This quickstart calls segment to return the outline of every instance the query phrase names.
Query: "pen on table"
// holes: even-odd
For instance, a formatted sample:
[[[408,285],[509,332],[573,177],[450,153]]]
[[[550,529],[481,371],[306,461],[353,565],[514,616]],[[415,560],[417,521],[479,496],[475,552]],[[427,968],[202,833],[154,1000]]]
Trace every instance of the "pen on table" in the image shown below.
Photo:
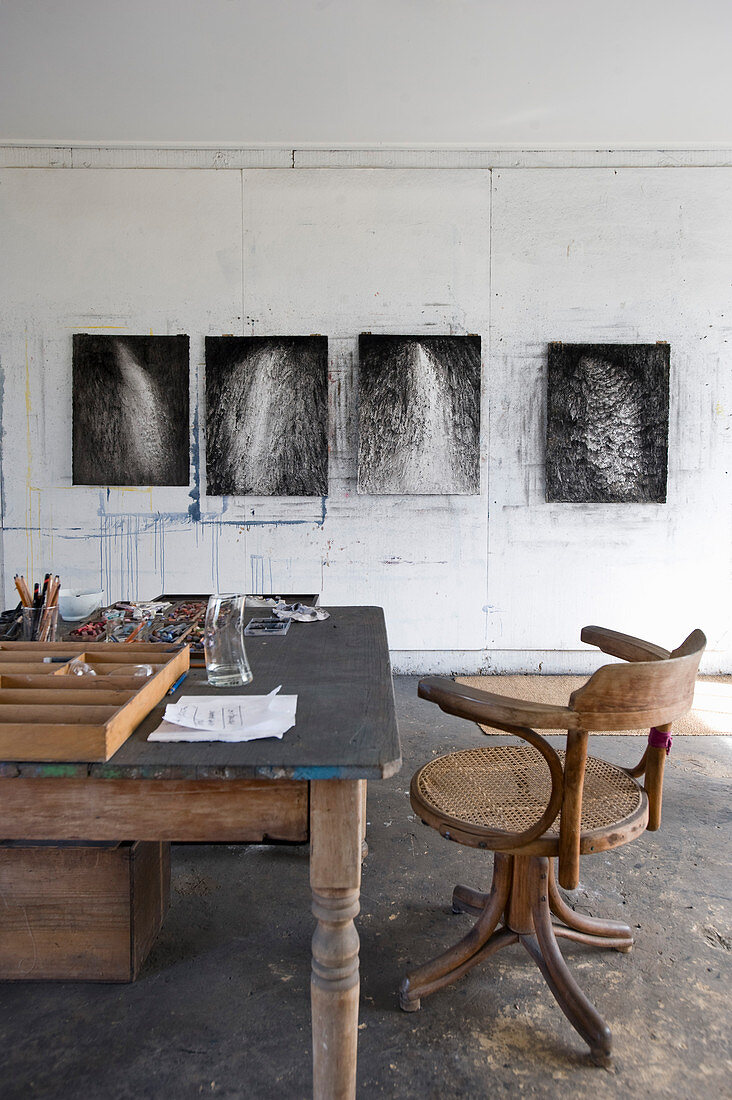
[[[167,694],[172,695],[186,678],[188,674],[187,670],[176,680],[168,690]]]

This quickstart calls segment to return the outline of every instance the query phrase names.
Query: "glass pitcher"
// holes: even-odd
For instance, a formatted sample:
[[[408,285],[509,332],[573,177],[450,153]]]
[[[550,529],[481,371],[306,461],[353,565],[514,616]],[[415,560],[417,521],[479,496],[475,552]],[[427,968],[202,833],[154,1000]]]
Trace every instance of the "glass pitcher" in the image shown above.
[[[209,599],[206,613],[203,639],[208,683],[217,687],[235,687],[249,683],[253,678],[245,650],[243,635],[244,624],[245,594],[215,593]]]

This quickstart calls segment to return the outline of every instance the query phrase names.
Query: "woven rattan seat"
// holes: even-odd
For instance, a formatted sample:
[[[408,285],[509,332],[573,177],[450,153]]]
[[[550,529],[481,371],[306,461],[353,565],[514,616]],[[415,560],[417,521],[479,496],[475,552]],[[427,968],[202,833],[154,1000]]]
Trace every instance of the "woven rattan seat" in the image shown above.
[[[508,834],[523,833],[541,817],[551,794],[551,776],[542,755],[532,747],[511,745],[474,748],[451,753],[428,762],[415,776],[413,788],[418,794],[419,802],[430,808],[435,819],[442,818],[447,829],[454,823],[461,825],[461,841],[466,844],[465,833],[473,827],[504,831]],[[580,851],[593,850],[598,831],[611,830],[617,833],[645,812],[646,798],[640,786],[620,768],[595,757],[587,757],[580,823]],[[544,833],[542,839],[531,844],[531,851],[556,854],[559,835],[560,814]],[[560,750],[557,754],[563,764],[565,753]],[[477,832],[475,847],[481,839]]]
[[[520,942],[538,966],[569,1022],[588,1043],[593,1060],[604,1064],[611,1050],[611,1031],[571,975],[556,941],[563,938],[627,953],[634,943],[629,925],[573,911],[558,890],[552,856],[557,858],[559,885],[569,890],[578,886],[580,856],[615,848],[660,825],[663,772],[671,740],[671,723],[690,710],[698,666],[707,639],[697,629],[674,651],[602,627],[584,627],[581,638],[622,661],[602,667],[571,695],[566,706],[502,696],[442,677],[430,677],[419,682],[419,696],[439,706],[446,713],[476,723],[484,732],[503,731],[521,740],[521,745],[478,746],[434,758],[412,775],[409,800],[420,819],[450,841],[495,852],[492,883],[487,893],[460,884],[453,889],[453,911],[477,913],[477,922],[459,942],[407,974],[400,989],[400,1005],[406,1011],[417,1011],[424,997],[453,982],[501,948]],[[587,754],[589,732],[651,728],[647,748],[638,765],[625,769]],[[556,750],[537,730],[566,730],[565,750]]]

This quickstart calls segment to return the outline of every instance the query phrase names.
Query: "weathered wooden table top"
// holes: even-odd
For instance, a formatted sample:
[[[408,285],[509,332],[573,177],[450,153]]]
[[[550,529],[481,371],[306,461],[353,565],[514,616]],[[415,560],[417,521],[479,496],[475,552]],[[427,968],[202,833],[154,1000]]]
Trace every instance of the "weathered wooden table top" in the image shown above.
[[[0,776],[171,779],[242,778],[246,777],[308,779],[378,779],[394,774],[402,766],[383,609],[357,606],[330,608],[330,619],[309,623],[293,622],[286,637],[246,638],[246,647],[254,682],[240,689],[215,689],[208,686],[204,669],[192,669],[174,696],[166,696],[107,763],[0,763]],[[280,684],[282,694],[298,694],[296,725],[280,740],[272,738],[236,744],[216,742],[147,742],[147,735],[160,724],[166,704],[186,695],[219,694],[265,695]]]

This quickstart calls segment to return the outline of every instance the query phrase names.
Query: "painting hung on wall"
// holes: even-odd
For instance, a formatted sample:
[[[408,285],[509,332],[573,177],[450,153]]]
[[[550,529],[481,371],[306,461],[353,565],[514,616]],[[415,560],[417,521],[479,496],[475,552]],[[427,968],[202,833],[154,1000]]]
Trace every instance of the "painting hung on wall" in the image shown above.
[[[72,458],[73,484],[122,486],[157,485],[189,485],[189,336],[121,336],[89,334],[73,334],[73,363]]]
[[[359,339],[359,428],[358,491],[363,494],[466,495],[479,493],[481,345],[479,336],[403,336],[362,334]]]
[[[328,490],[327,397],[328,337],[314,335],[287,337],[206,337],[206,449],[207,491],[209,495],[324,496]]]
[[[554,343],[549,345],[546,470],[547,502],[624,503],[666,502],[667,480],[669,381],[670,349],[668,343],[631,345]]]

